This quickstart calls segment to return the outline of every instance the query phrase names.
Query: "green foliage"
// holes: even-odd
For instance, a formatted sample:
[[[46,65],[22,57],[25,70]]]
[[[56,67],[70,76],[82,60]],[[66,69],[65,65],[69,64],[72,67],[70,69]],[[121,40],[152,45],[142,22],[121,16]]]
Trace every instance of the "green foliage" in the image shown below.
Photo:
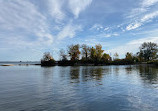
[[[133,57],[133,62],[136,63],[140,62],[140,60],[138,56],[136,55],[134,56]]]
[[[158,45],[155,43],[149,42],[145,42],[141,45],[140,50],[140,52],[139,53],[142,58],[146,61],[153,60],[157,58],[158,49]]]
[[[107,63],[112,60],[111,59],[111,58],[109,54],[104,53],[102,57],[102,61],[106,63]]]
[[[126,63],[130,63],[128,64],[133,63],[134,63],[134,58],[132,54],[132,53],[127,52],[126,55],[125,59]]]
[[[94,46],[96,47],[96,61],[100,61],[102,57],[104,50],[102,50],[102,46],[99,44]]]
[[[102,50],[102,45],[98,44],[94,46],[96,47],[90,47],[85,44],[84,43],[81,47],[79,45],[79,44],[74,45],[70,45],[66,53],[65,52],[62,48],[60,51],[60,61],[57,63],[60,65],[85,65],[89,64],[98,65],[113,64],[120,65],[137,63],[142,62],[146,62],[154,64],[158,64],[158,62],[156,61],[155,61],[158,57],[157,52],[158,54],[158,45],[155,43],[148,42],[148,43],[145,42],[141,45],[140,50],[140,51],[134,55],[131,53],[127,52],[124,59],[119,59],[119,54],[117,53],[114,54],[114,57],[113,62],[109,54],[105,53],[104,52],[103,54],[104,50]],[[49,52],[46,52],[41,60],[41,63],[44,65],[51,65],[55,64],[55,60],[53,58],[50,54]],[[80,54],[82,54],[82,58],[80,61]],[[70,58],[70,60],[67,59],[68,55]],[[82,49],[80,53],[80,48],[81,48]]]
[[[102,57],[104,50],[102,50],[102,46],[99,44],[94,46],[96,47],[94,48],[93,46],[90,50],[90,59],[93,61],[100,61]]]
[[[154,64],[158,66],[158,60],[151,60],[153,61],[149,61],[146,63],[150,64]]]
[[[127,52],[126,54],[126,58],[124,59],[128,60],[131,60],[132,62],[133,58],[132,53]]]
[[[90,50],[90,58],[93,62],[95,60],[96,56],[96,50],[93,46]]]
[[[89,59],[90,55],[90,47],[85,44],[84,44],[81,46],[82,50],[82,60],[88,61],[87,60]]]

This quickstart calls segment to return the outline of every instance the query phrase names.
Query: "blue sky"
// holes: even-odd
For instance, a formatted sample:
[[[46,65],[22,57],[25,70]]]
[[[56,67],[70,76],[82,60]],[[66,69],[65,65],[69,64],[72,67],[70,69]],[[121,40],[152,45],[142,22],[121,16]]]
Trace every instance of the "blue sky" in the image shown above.
[[[126,51],[135,53],[143,42],[153,42],[158,43],[158,0],[0,0],[0,61],[14,61],[18,60],[27,61],[36,61],[40,60],[44,52],[51,52],[56,60],[59,58],[59,51],[61,48],[66,49],[68,45],[75,44],[86,44],[90,46],[94,46],[99,43],[102,45],[105,52],[111,54],[111,57],[115,52],[119,53],[120,58],[124,57]]]

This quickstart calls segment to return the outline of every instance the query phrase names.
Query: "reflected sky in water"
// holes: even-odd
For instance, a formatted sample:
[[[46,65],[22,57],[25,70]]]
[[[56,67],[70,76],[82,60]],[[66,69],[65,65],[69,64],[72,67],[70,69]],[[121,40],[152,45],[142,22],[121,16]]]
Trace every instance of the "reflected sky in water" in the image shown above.
[[[153,66],[136,65],[122,66],[79,66],[73,67],[69,66],[65,67],[61,67],[57,66],[53,67],[27,66],[0,67],[0,111],[57,111],[61,110],[68,111],[72,110],[79,111],[101,111],[105,110],[116,111],[120,111],[124,110],[131,111],[158,111],[158,68]]]

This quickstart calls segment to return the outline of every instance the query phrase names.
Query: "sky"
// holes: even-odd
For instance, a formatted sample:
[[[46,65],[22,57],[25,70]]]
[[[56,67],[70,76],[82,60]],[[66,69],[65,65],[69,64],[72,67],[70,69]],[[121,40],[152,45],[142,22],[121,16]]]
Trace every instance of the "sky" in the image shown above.
[[[68,45],[75,44],[86,44],[90,46],[95,46],[96,44],[100,44],[103,46],[104,52],[112,55],[117,52],[120,58],[124,57],[126,52],[130,52],[135,53],[139,50],[140,45],[144,42],[153,42],[158,43],[158,0],[0,0],[0,61],[39,61],[42,57],[44,52],[50,52],[57,61],[59,58],[59,49],[65,49],[66,51]]]

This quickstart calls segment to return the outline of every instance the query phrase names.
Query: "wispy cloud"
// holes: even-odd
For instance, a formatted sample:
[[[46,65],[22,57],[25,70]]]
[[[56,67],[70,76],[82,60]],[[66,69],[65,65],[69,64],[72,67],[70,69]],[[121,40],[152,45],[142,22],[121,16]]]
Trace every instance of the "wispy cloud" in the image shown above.
[[[64,4],[62,3],[64,3],[63,0],[58,1],[60,0],[48,0],[47,5],[48,5],[48,9],[49,13],[52,17],[53,18],[57,21],[55,22],[58,22],[64,19],[65,15],[62,9],[62,8]]]
[[[98,30],[103,29],[103,26],[100,24],[95,24],[88,30]]]
[[[137,28],[141,26],[146,23],[150,22],[151,21],[156,17],[158,16],[158,11],[153,12],[148,14],[146,14],[141,18],[137,20],[135,20],[137,21],[130,24],[126,27],[126,30],[132,30]]]
[[[130,21],[132,22],[128,24],[126,28],[126,30],[131,30],[136,29],[149,22],[152,22],[153,19],[157,17],[158,17],[158,13],[157,8],[153,9],[151,9],[151,6],[158,4],[158,0],[143,0],[141,3],[140,1],[139,8],[136,8],[132,9],[132,10],[129,16],[127,16],[127,19],[131,19]]]
[[[142,24],[143,23],[135,22],[137,23],[132,23],[127,26],[126,29],[127,30],[132,30],[137,28],[141,26]]]
[[[148,37],[135,40],[129,42],[128,45],[140,45],[145,42],[153,42],[158,43],[158,37],[156,36],[154,37]]]
[[[0,8],[0,25],[1,23],[0,29],[4,31],[4,32],[6,31],[9,33],[0,33],[6,38],[3,38],[4,40],[10,38],[12,42],[16,42],[18,41],[14,38],[17,38],[20,43],[25,42],[26,42],[25,45],[29,45],[28,41],[27,40],[31,39],[30,43],[31,42],[35,43],[47,43],[51,44],[53,41],[53,37],[50,31],[49,26],[47,22],[47,18],[43,15],[42,15],[34,4],[28,1],[14,0],[16,1],[1,1]],[[17,41],[13,41],[13,40],[15,40]],[[20,40],[22,41],[19,41]]]
[[[145,0],[141,3],[142,7],[148,7],[156,4],[157,2],[158,4],[158,0]]]
[[[75,18],[79,18],[78,17],[81,11],[83,11],[91,4],[92,0],[69,0],[69,6],[71,10],[75,17]]]
[[[77,31],[81,31],[82,29],[83,28],[79,25],[72,25],[72,23],[69,23],[65,26],[64,26],[62,30],[58,33],[57,38],[60,40],[68,37],[69,38],[73,38],[76,34]]]
[[[102,34],[103,37],[108,37],[106,38],[111,37],[119,36],[119,34],[117,33],[109,33],[105,34]]]
[[[156,11],[151,13],[150,13],[143,16],[140,21],[143,22],[147,22],[152,19],[158,16],[158,11]]]

